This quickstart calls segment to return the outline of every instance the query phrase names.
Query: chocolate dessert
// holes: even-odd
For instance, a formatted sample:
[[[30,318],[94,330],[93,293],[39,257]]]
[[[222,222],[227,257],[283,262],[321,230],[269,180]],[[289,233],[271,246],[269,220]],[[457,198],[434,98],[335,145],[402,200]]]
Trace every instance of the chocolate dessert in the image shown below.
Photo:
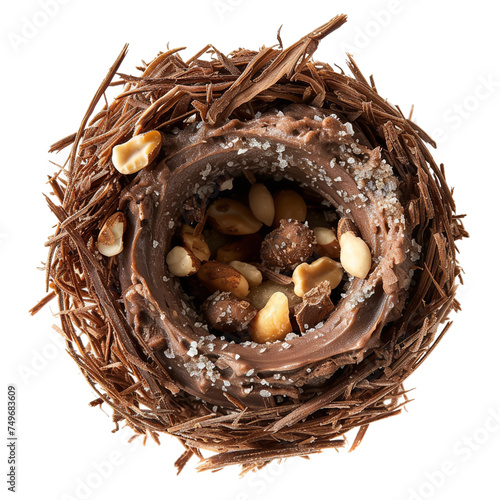
[[[416,369],[448,329],[448,312],[459,309],[455,294],[460,271],[456,258],[455,241],[466,235],[441,167],[437,166],[424,143],[435,144],[423,131],[377,93],[373,80],[367,81],[349,56],[348,64],[352,77],[310,59],[320,40],[346,22],[346,16],[338,16],[285,50],[280,45],[257,52],[241,49],[225,56],[210,45],[185,62],[176,49],[160,54],[136,76],[117,73],[126,51],[125,47],[96,94],[78,132],[54,145],[53,152],[72,145],[67,169],[49,180],[58,202],[47,199],[60,224],[48,243],[47,284],[51,291],[32,312],[56,297],[60,303],[62,331],[71,354],[98,395],[92,405],[111,405],[117,430],[123,423],[158,442],[161,432],[176,436],[187,449],[176,464],[180,471],[193,454],[200,458],[199,471],[239,464],[244,472],[284,457],[301,456],[344,445],[344,433],[357,427],[356,448],[370,423],[398,413],[405,401],[404,379]],[[122,93],[91,118],[98,101],[110,86],[123,85]],[[202,450],[216,453],[205,459]]]

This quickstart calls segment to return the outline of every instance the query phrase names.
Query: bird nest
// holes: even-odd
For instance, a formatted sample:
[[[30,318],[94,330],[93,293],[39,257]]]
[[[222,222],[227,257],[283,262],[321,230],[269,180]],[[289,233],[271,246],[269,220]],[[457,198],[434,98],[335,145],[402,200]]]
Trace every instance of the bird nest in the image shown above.
[[[435,145],[426,133],[378,94],[373,78],[367,81],[349,55],[347,63],[352,76],[311,58],[320,40],[345,23],[345,16],[338,16],[284,50],[278,33],[278,45],[256,51],[239,49],[225,56],[209,44],[185,62],[179,54],[181,49],[168,50],[140,69],[140,77],[117,73],[128,50],[125,46],[97,91],[76,133],[52,145],[51,153],[71,148],[66,164],[49,180],[54,195],[46,201],[59,222],[55,234],[48,239],[49,254],[46,267],[48,295],[32,310],[33,314],[54,298],[58,303],[61,329],[68,351],[97,395],[91,406],[110,405],[116,429],[125,424],[137,434],[158,441],[162,432],[178,438],[186,450],[175,464],[180,471],[194,454],[200,459],[198,470],[215,470],[238,463],[244,472],[261,467],[273,460],[294,456],[302,456],[345,445],[344,433],[358,428],[352,447],[358,446],[370,423],[398,414],[408,400],[402,383],[423,362],[450,327],[449,312],[460,309],[455,294],[461,271],[457,262],[455,241],[467,236],[445,178],[444,169],[435,163],[425,144]],[[111,161],[113,147],[144,131],[158,130],[165,134],[176,133],[195,121],[214,127],[233,119],[245,122],[268,110],[296,103],[321,108],[351,121],[393,169],[398,181],[406,217],[414,227],[412,238],[421,252],[414,264],[409,293],[400,317],[384,326],[378,344],[360,352],[342,353],[338,368],[319,391],[303,393],[302,397],[253,409],[228,396],[228,405],[216,407],[182,390],[157,359],[154,351],[128,322],[118,275],[116,257],[104,257],[97,251],[96,240],[104,221],[117,211],[121,194],[135,178],[118,173]],[[94,110],[110,87],[122,87],[118,96],[98,111]],[[204,459],[202,449],[212,453]]]

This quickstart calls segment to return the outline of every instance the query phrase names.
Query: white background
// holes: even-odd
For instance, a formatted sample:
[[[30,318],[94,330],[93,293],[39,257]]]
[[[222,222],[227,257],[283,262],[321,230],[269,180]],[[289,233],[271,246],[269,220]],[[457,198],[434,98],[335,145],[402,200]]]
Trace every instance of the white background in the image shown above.
[[[138,1],[48,0],[50,14],[45,14],[40,0],[2,2],[1,29],[1,150],[0,243],[2,336],[0,436],[5,444],[7,384],[16,384],[18,396],[18,472],[17,499],[103,499],[114,498],[197,499],[204,497],[235,500],[325,497],[364,499],[499,499],[500,428],[498,290],[499,122],[500,85],[498,3],[484,0],[474,2],[418,0],[333,1],[208,0],[176,2],[145,0]],[[224,52],[241,46],[254,49],[276,43],[276,31],[282,23],[283,44],[288,45],[338,13],[348,13],[349,23],[324,41],[314,57],[345,67],[345,50],[352,52],[366,76],[373,73],[380,93],[408,113],[414,103],[416,122],[441,141],[434,157],[445,164],[449,183],[454,188],[459,213],[467,213],[466,226],[472,237],[460,243],[460,261],[467,274],[458,295],[463,307],[446,337],[418,372],[406,383],[414,400],[402,415],[371,425],[360,448],[353,453],[329,451],[306,460],[295,458],[240,479],[236,466],[217,473],[195,473],[195,459],[177,477],[173,464],[183,449],[174,439],[164,437],[161,444],[127,445],[128,429],[112,435],[112,421],[105,412],[87,405],[94,395],[50,328],[55,321],[48,307],[32,319],[26,312],[44,295],[44,273],[36,269],[47,256],[43,244],[54,222],[41,194],[50,192],[45,181],[54,168],[46,150],[55,141],[75,131],[97,87],[126,41],[131,48],[121,70],[132,73],[136,64],[151,59],[170,42],[170,47],[187,46],[186,59],[209,41]],[[1,445],[2,498],[6,498],[7,447]]]

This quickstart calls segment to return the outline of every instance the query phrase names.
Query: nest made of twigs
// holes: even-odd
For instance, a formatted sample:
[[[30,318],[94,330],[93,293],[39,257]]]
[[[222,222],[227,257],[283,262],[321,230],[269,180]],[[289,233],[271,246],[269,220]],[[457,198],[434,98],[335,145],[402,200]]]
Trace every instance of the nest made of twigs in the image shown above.
[[[231,464],[241,464],[243,472],[261,467],[273,459],[306,455],[344,444],[343,434],[354,428],[360,428],[352,447],[357,446],[370,423],[399,413],[407,400],[402,382],[421,364],[449,328],[448,312],[459,309],[455,296],[457,279],[461,272],[456,259],[455,241],[467,235],[445,179],[443,167],[436,164],[424,143],[435,143],[416,125],[378,94],[373,80],[367,81],[350,56],[347,63],[352,76],[310,59],[320,40],[346,22],[346,16],[338,16],[284,50],[278,33],[278,46],[258,51],[238,50],[226,56],[209,45],[185,62],[177,49],[169,50],[143,66],[141,77],[116,73],[128,50],[125,46],[96,93],[77,132],[51,146],[51,153],[72,146],[65,167],[48,180],[57,201],[46,200],[58,220],[57,232],[48,240],[47,283],[50,293],[32,310],[33,314],[55,297],[58,301],[61,330],[69,351],[98,396],[90,405],[109,404],[117,430],[121,421],[138,433],[159,441],[160,432],[176,436],[187,449],[175,464],[180,471],[193,454],[200,458],[199,470],[218,469]],[[406,205],[405,214],[416,228],[412,237],[423,248],[402,318],[384,328],[382,345],[366,353],[359,364],[352,364],[330,380],[328,390],[305,402],[255,410],[242,408],[213,410],[209,406],[188,396],[171,384],[165,384],[164,376],[126,321],[116,274],[116,259],[103,257],[96,251],[96,238],[104,220],[116,211],[120,193],[130,180],[116,171],[110,160],[113,147],[138,133],[154,129],[168,133],[174,127],[181,128],[194,118],[213,125],[228,118],[248,119],[276,104],[303,103],[325,108],[357,124],[374,148],[378,146],[400,180]],[[97,104],[110,86],[123,86],[122,93],[92,117]],[[201,449],[213,451],[213,456],[203,459]]]

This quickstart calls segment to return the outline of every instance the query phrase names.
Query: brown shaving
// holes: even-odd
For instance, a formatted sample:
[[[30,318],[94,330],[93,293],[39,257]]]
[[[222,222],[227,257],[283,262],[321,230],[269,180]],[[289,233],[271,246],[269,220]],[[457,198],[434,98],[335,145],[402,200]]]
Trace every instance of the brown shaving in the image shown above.
[[[122,75],[112,82],[127,51],[126,45],[100,86],[77,132],[53,145],[51,152],[72,146],[65,168],[49,180],[59,203],[47,200],[59,223],[48,244],[47,284],[53,290],[31,312],[35,313],[52,298],[57,296],[62,331],[68,350],[99,398],[92,404],[108,403],[113,410],[113,423],[131,426],[137,435],[148,435],[158,442],[159,432],[175,435],[187,449],[175,464],[180,471],[193,455],[201,459],[199,470],[216,470],[232,464],[240,464],[243,472],[262,467],[274,459],[305,455],[344,445],[343,434],[352,429],[361,428],[353,448],[358,445],[369,423],[397,414],[407,399],[402,383],[426,358],[449,328],[448,314],[460,307],[455,298],[456,278],[462,279],[457,261],[455,241],[467,236],[442,170],[437,166],[423,141],[433,144],[427,135],[378,94],[372,80],[368,83],[350,56],[348,62],[352,77],[310,59],[320,40],[346,22],[346,16],[338,16],[288,48],[264,48],[258,52],[241,49],[225,56],[209,45],[185,63],[176,49],[162,54],[146,66],[141,76]],[[114,169],[109,159],[114,146],[143,131],[158,129],[166,133],[194,119],[217,125],[227,118],[247,119],[270,107],[297,101],[325,108],[350,119],[396,170],[406,202],[406,216],[416,223],[415,242],[423,248],[409,299],[400,319],[384,329],[382,346],[368,351],[342,354],[346,369],[332,379],[329,390],[313,398],[304,390],[300,403],[276,405],[257,410],[244,409],[235,401],[233,410],[211,408],[180,390],[155,358],[153,348],[128,325],[120,297],[115,258],[103,258],[96,250],[96,239],[103,221],[117,210],[119,194],[129,181]],[[122,93],[95,114],[97,104],[109,86],[122,85]],[[216,452],[214,456],[202,460],[201,450]],[[196,214],[195,219],[201,222],[204,214]],[[436,335],[443,321],[447,325]]]

